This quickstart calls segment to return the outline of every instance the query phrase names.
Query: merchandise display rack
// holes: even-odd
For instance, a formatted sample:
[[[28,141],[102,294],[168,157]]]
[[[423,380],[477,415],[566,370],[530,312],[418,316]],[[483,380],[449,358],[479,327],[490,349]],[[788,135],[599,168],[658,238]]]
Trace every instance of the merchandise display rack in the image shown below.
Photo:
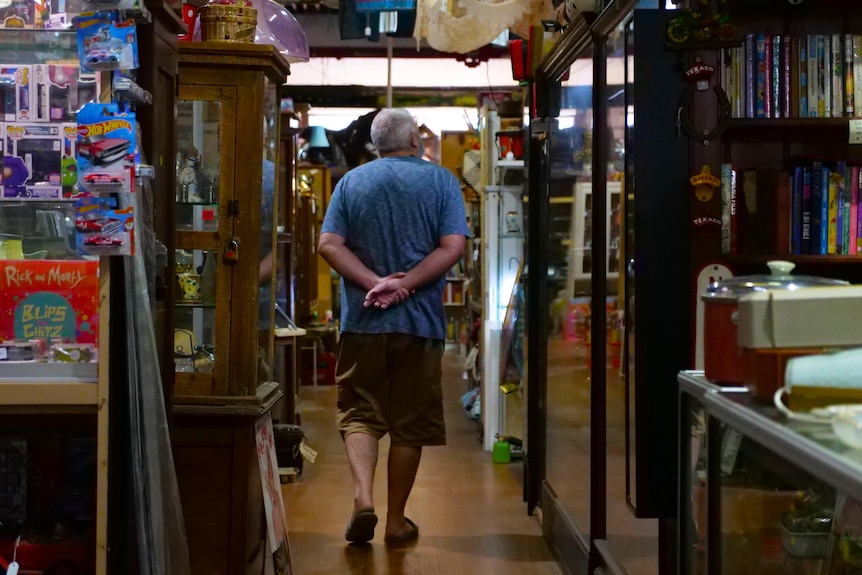
[[[0,146],[2,160],[20,169],[23,162],[25,179],[11,182],[7,171],[0,201],[0,263],[7,270],[20,267],[28,276],[6,281],[3,303],[9,312],[0,341],[8,345],[27,346],[32,352],[0,362],[0,417],[4,442],[21,447],[27,469],[21,476],[20,508],[4,509],[0,562],[4,567],[16,553],[21,573],[42,572],[60,558],[71,559],[82,572],[104,575],[122,564],[131,564],[132,527],[123,521],[108,526],[114,516],[141,511],[130,498],[119,496],[134,473],[152,471],[147,462],[132,470],[130,453],[143,449],[149,438],[131,439],[126,425],[152,425],[155,409],[131,424],[124,414],[131,385],[117,365],[139,361],[132,353],[112,365],[109,349],[122,339],[119,333],[138,328],[129,309],[137,303],[116,297],[121,285],[133,279],[121,273],[122,266],[131,269],[142,260],[128,257],[135,249],[134,229],[147,234],[146,216],[138,211],[140,194],[150,194],[154,168],[141,163],[160,148],[137,149],[142,140],[151,143],[145,126],[143,138],[135,121],[123,121],[129,134],[123,152],[109,159],[79,145],[81,125],[94,126],[84,104],[117,105],[113,113],[122,121],[125,113],[160,104],[139,84],[138,63],[149,64],[152,37],[168,29],[165,48],[175,50],[176,34],[186,28],[164,4],[155,0],[153,13],[146,6],[114,12],[107,8],[93,19],[99,21],[98,40],[72,28],[42,29],[38,21],[23,28],[0,27],[0,67],[26,72],[31,97],[28,110],[19,92],[13,100],[6,98],[0,124],[3,144],[20,136],[9,127],[30,126],[36,135],[57,133],[67,139],[53,147]],[[111,22],[130,22],[122,33],[127,43],[134,27],[139,48],[135,63],[124,62],[128,78],[122,88],[115,83],[113,63],[87,73],[81,71],[86,42],[101,41]],[[123,219],[85,217],[85,205],[111,201],[112,209],[129,214]],[[89,185],[110,173],[114,175],[109,188]],[[154,504],[147,519],[136,515],[140,527],[159,514]],[[87,144],[114,137],[107,128]],[[168,482],[158,487],[166,502],[171,499]],[[44,307],[45,315],[23,311],[28,298],[35,311]],[[123,240],[103,243],[85,240],[112,236]],[[64,309],[65,316],[50,317],[51,305]],[[46,491],[37,487],[48,480],[56,487]],[[165,135],[173,132],[172,124],[158,127]],[[13,89],[21,89],[21,78],[17,76]],[[158,551],[147,549],[136,552],[140,556]],[[32,473],[39,481],[28,487]],[[65,273],[78,274],[80,284]],[[149,492],[153,485],[135,486]]]

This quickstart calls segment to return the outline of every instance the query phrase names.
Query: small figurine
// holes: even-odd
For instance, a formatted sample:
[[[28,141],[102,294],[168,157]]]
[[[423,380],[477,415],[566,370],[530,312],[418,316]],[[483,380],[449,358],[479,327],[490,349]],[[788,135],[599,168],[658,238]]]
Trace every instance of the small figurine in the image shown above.
[[[202,202],[203,198],[198,193],[198,177],[197,170],[201,164],[201,156],[199,151],[193,146],[187,153],[183,155],[181,167],[178,176],[178,184],[181,186],[182,194],[180,201],[193,202]]]

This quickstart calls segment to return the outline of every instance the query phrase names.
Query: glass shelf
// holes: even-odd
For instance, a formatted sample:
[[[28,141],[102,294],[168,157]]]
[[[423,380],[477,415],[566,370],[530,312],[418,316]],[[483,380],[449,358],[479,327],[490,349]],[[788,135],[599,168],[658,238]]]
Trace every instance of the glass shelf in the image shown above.
[[[205,201],[177,201],[176,205],[202,206],[207,206],[218,207],[219,204],[217,203]]]
[[[3,63],[28,64],[55,64],[62,63],[78,65],[75,30],[45,30],[0,28],[0,50],[3,54]]]
[[[193,302],[178,302],[180,301],[174,303],[175,307],[193,308],[210,309],[215,309],[216,305],[215,303]]]

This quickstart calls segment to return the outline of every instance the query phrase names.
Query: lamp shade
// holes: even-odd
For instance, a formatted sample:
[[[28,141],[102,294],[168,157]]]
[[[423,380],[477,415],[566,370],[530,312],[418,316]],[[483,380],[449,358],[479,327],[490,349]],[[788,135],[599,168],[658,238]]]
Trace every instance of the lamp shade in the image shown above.
[[[311,130],[308,146],[310,148],[329,148],[330,144],[325,132],[325,129],[321,126],[313,126],[309,129]]]
[[[279,51],[290,63],[305,62],[309,61],[309,50],[306,36],[301,26],[294,16],[283,6],[273,0],[251,0],[252,7],[258,10],[257,26],[255,32],[255,43],[274,45]]]

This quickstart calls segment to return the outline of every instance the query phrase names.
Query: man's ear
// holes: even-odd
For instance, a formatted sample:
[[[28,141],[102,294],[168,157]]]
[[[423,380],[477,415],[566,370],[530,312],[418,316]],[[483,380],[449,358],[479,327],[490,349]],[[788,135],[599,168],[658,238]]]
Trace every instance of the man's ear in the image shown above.
[[[410,141],[411,145],[416,151],[417,157],[421,158],[424,153],[424,147],[422,143],[421,138],[417,132],[413,131],[410,135]]]

